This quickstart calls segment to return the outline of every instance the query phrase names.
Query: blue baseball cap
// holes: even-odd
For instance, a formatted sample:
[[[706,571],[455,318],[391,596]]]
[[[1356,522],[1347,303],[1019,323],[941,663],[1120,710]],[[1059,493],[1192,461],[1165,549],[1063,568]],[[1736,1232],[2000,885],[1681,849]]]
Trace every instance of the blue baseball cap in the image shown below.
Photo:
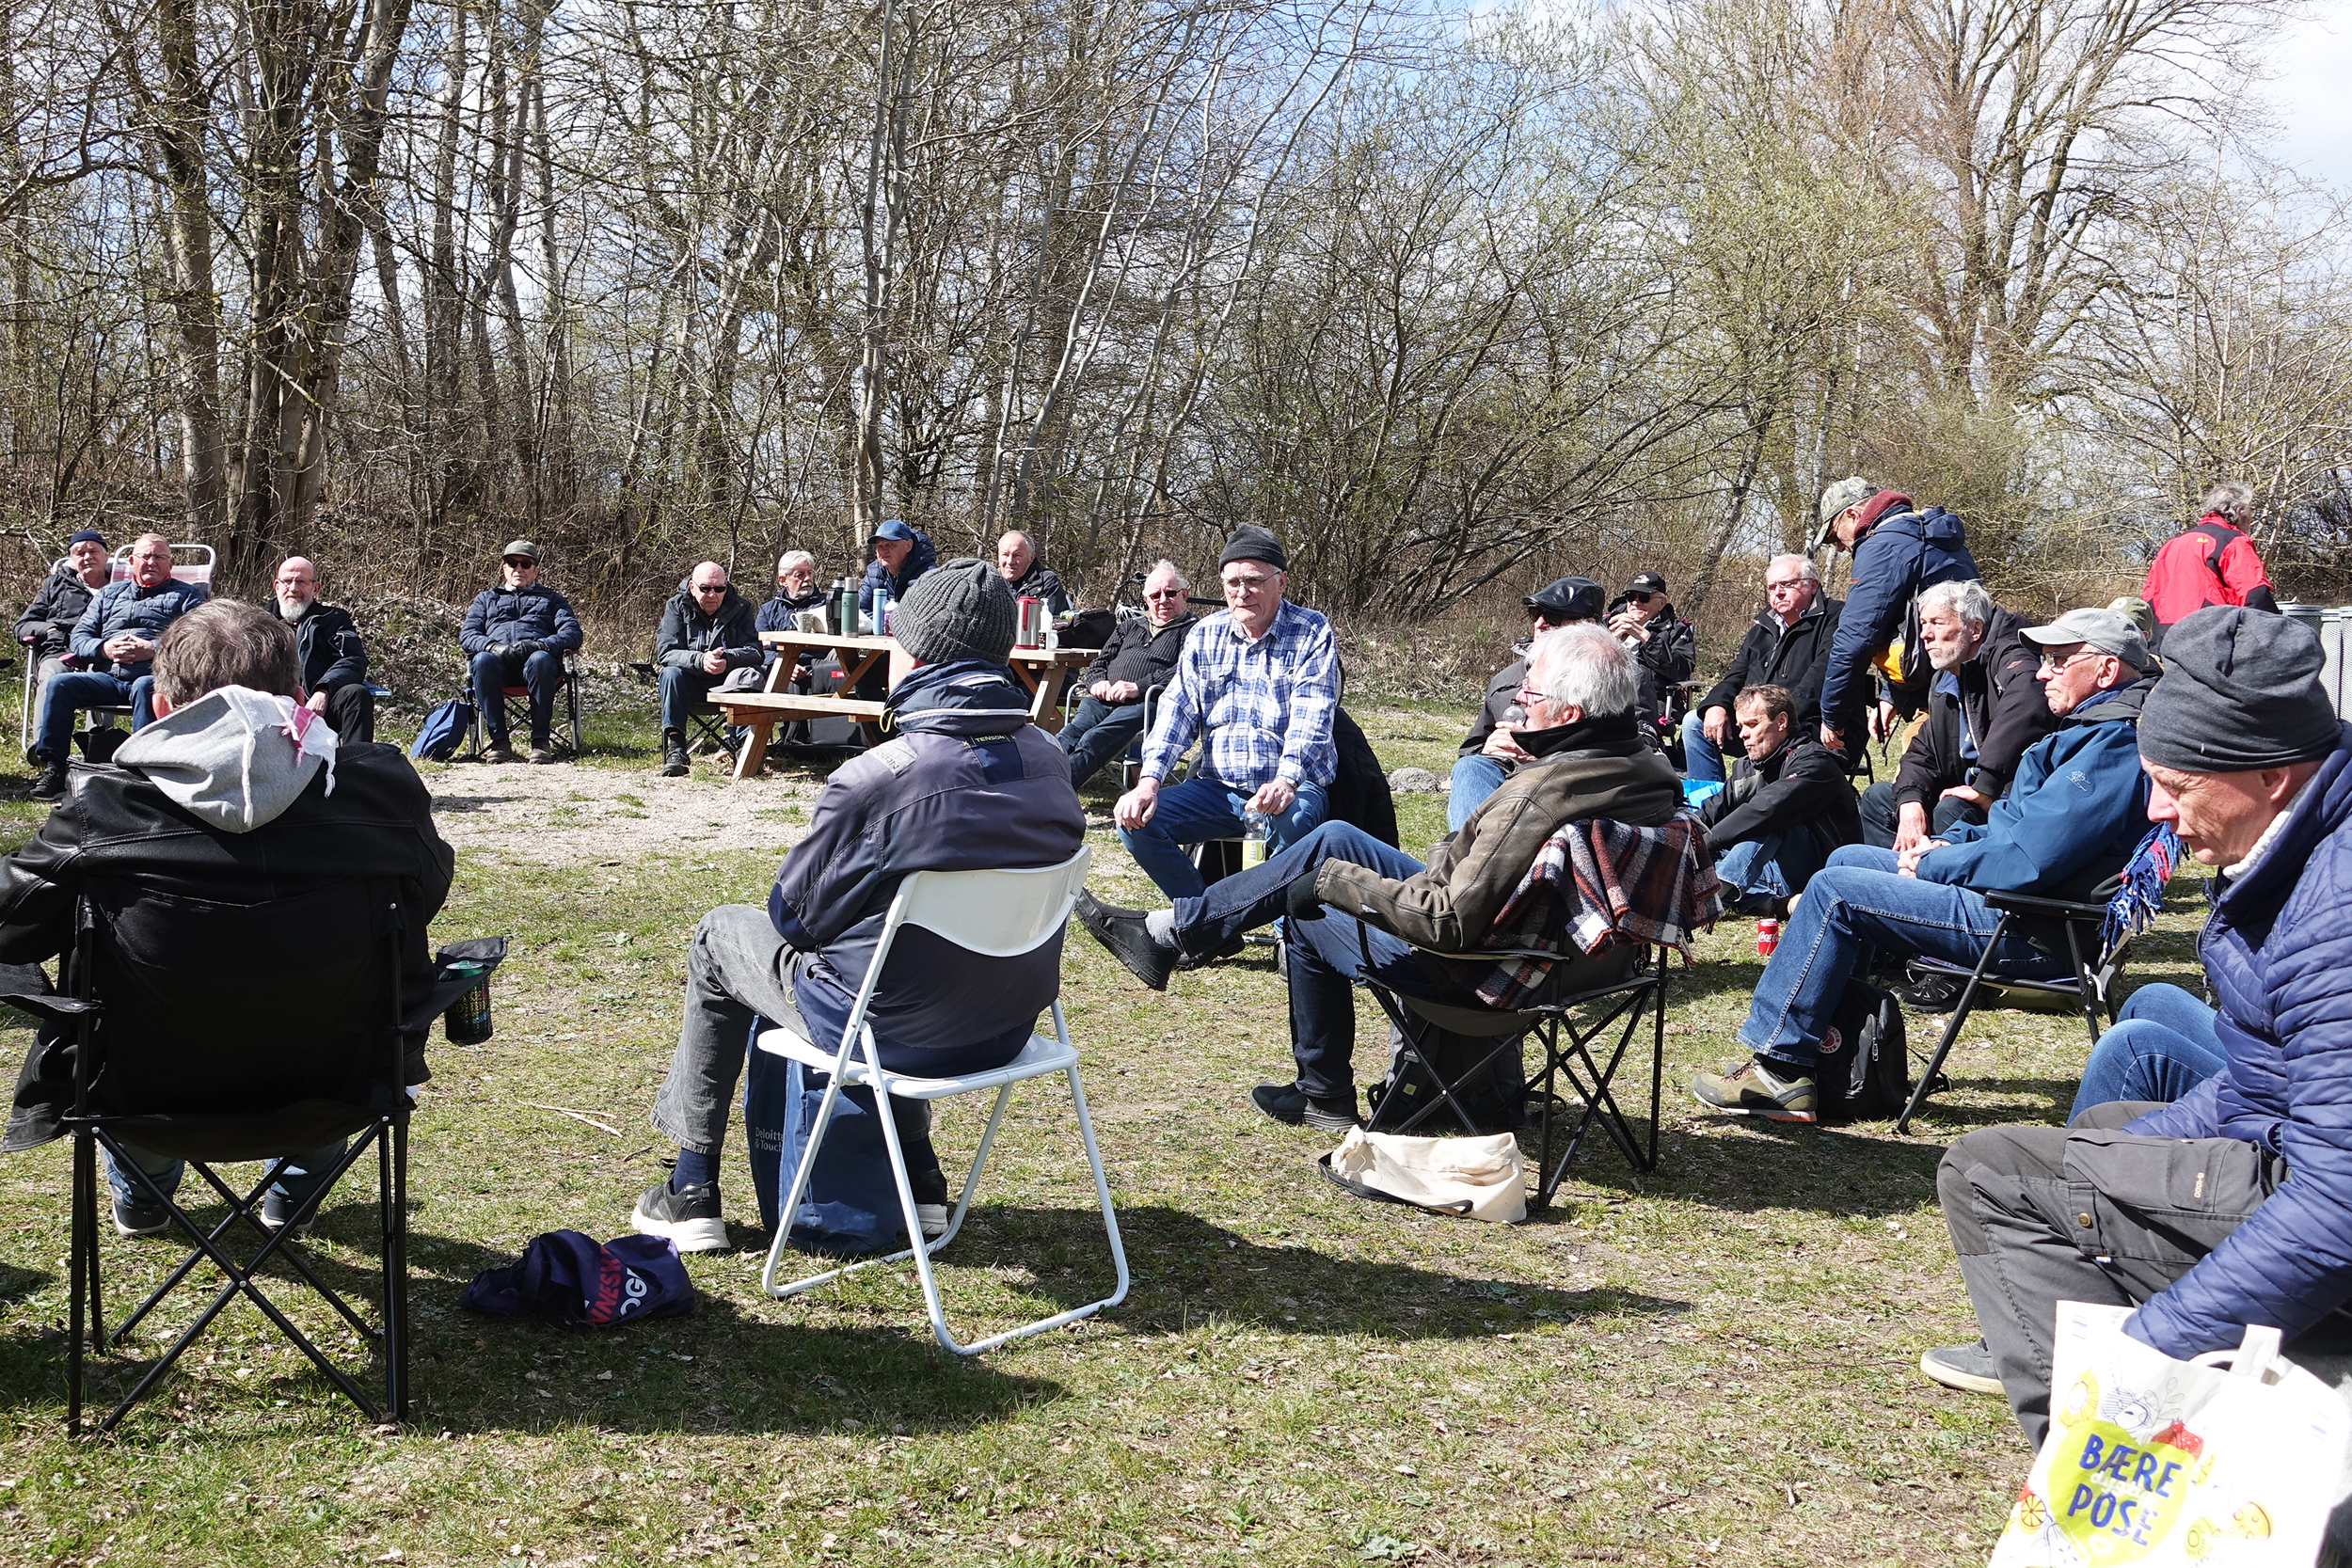
[[[892,518],[883,521],[877,527],[872,537],[878,540],[901,541],[912,541],[914,536],[911,528],[901,519]]]

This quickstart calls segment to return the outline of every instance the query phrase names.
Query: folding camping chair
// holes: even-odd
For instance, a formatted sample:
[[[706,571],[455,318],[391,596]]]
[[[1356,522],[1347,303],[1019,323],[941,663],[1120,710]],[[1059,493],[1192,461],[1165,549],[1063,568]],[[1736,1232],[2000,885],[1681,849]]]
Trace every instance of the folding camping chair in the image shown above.
[[[576,759],[582,754],[580,685],[583,669],[576,650],[563,653],[563,681],[550,715],[550,740]],[[501,697],[509,736],[518,733],[529,735],[530,695],[528,686],[516,684],[501,687]],[[485,721],[476,705],[470,734],[470,751],[477,758],[485,745]],[[473,691],[469,681],[463,691],[469,704],[473,704]]]
[[[689,707],[687,715],[693,733],[687,737],[690,752],[706,749],[730,757],[736,754],[740,736],[725,723],[723,709],[707,702]],[[627,668],[642,684],[659,687],[659,669],[651,661],[631,661]]]
[[[1057,866],[1018,870],[918,871],[904,878],[894,898],[837,1047],[820,1046],[783,1026],[759,1033],[756,1047],[828,1074],[828,1083],[790,1180],[762,1278],[762,1287],[778,1299],[796,1294],[870,1266],[914,1259],[934,1335],[945,1348],[967,1355],[1087,1317],[1124,1300],[1130,1284],[1128,1265],[1058,995],[1052,1001],[1053,1039],[1033,1035],[1012,1062],[996,1069],[946,1079],[898,1075],[882,1068],[866,1013],[898,930],[913,924],[969,951],[1001,958],[1024,955],[1064,932],[1091,854],[1084,847]],[[949,1334],[930,1259],[960,1232],[1015,1084],[1054,1073],[1065,1076],[1116,1271],[1115,1290],[1105,1297],[966,1344]],[[777,1281],[792,1225],[843,1086],[873,1085],[879,1108],[883,1096],[930,1101],[994,1088],[994,1104],[947,1227],[940,1237],[882,1257],[866,1259],[786,1284]],[[887,1146],[908,1238],[923,1236],[894,1117],[877,1116]]]
[[[1456,1097],[1456,1089],[1492,1070],[1502,1055],[1531,1035],[1543,1047],[1544,1062],[1522,1081],[1520,1092],[1540,1101],[1535,1210],[1549,1206],[1584,1136],[1597,1122],[1637,1173],[1655,1169],[1661,1112],[1666,971],[1663,948],[1629,942],[1593,958],[1572,950],[1486,950],[1459,955],[1413,946],[1414,959],[1436,979],[1449,984],[1451,965],[1520,959],[1547,960],[1552,965],[1539,990],[1518,1008],[1434,1002],[1403,990],[1364,965],[1354,977],[1375,995],[1395,1030],[1399,1059],[1365,1130],[1410,1134],[1444,1108],[1466,1133],[1484,1132]],[[1651,1024],[1647,1138],[1639,1137],[1615,1094],[1615,1078],[1645,1017]],[[1448,1080],[1433,1060],[1434,1037],[1439,1030],[1491,1043],[1485,1054]],[[1552,1157],[1557,1106],[1564,1085],[1583,1108],[1556,1163]],[[1370,952],[1370,933],[1359,917],[1359,951]],[[1416,1068],[1430,1085],[1425,1094],[1409,1078]],[[1618,1028],[1613,1048],[1604,1038],[1613,1026]]]
[[[405,1085],[400,958],[405,917],[396,884],[358,879],[257,905],[229,905],[113,880],[93,883],[76,904],[73,945],[62,974],[69,995],[11,995],[7,1000],[74,1037],[72,1107],[60,1125],[73,1138],[68,1423],[80,1435],[87,1352],[117,1349],[202,1261],[210,1260],[226,1281],[96,1429],[111,1430],[237,1296],[247,1298],[371,1420],[405,1418],[408,1366],[405,1187],[409,1101]],[[103,1146],[193,1244],[185,1259],[110,1333],[103,1311],[98,1150]],[[374,1326],[324,1280],[297,1241],[328,1192],[373,1147],[381,1276]],[[379,1358],[381,1405],[314,1343],[261,1288],[265,1264],[290,1266]],[[273,1159],[340,1139],[354,1139],[308,1200],[273,1232],[258,1214],[277,1165],[240,1196],[212,1167],[215,1163]],[[187,1162],[229,1210],[209,1230],[142,1171],[125,1145]],[[306,1011],[290,1019],[264,1000],[301,993]],[[278,938],[290,927],[310,934],[297,963]],[[407,1014],[409,1034],[427,1026],[431,1011]],[[240,1261],[234,1255],[256,1234],[262,1244]]]

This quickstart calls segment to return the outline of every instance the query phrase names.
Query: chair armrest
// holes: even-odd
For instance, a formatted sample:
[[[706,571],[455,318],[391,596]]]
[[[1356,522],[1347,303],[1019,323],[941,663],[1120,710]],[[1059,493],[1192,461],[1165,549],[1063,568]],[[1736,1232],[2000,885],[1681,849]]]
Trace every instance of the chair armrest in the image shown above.
[[[1993,892],[1983,895],[1988,906],[1996,911],[2062,919],[2090,919],[2104,918],[2106,907],[2105,900],[2092,902],[2052,898],[2010,892]]]
[[[97,1001],[86,1001],[52,994],[13,992],[0,994],[0,1002],[25,1013],[52,1022],[67,1023],[84,1017],[103,1014],[104,1005]]]

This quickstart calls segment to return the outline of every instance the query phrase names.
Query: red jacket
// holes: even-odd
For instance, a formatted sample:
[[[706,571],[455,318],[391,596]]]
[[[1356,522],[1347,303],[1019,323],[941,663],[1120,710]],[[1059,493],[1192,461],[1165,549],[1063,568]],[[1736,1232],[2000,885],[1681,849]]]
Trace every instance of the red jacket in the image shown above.
[[[2156,554],[2142,591],[2159,628],[2170,626],[2196,610],[2212,605],[2249,606],[2274,610],[2277,605],[2252,540],[2217,514],[2207,514],[2195,525],[2168,542]]]

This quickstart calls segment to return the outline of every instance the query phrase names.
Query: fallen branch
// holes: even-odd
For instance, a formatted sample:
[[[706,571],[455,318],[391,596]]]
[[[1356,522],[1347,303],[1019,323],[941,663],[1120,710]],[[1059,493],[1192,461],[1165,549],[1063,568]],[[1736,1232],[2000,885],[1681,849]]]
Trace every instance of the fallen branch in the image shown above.
[[[553,1105],[526,1101],[521,1103],[528,1107],[560,1114],[572,1117],[617,1138],[622,1135],[621,1130],[578,1110]]]

